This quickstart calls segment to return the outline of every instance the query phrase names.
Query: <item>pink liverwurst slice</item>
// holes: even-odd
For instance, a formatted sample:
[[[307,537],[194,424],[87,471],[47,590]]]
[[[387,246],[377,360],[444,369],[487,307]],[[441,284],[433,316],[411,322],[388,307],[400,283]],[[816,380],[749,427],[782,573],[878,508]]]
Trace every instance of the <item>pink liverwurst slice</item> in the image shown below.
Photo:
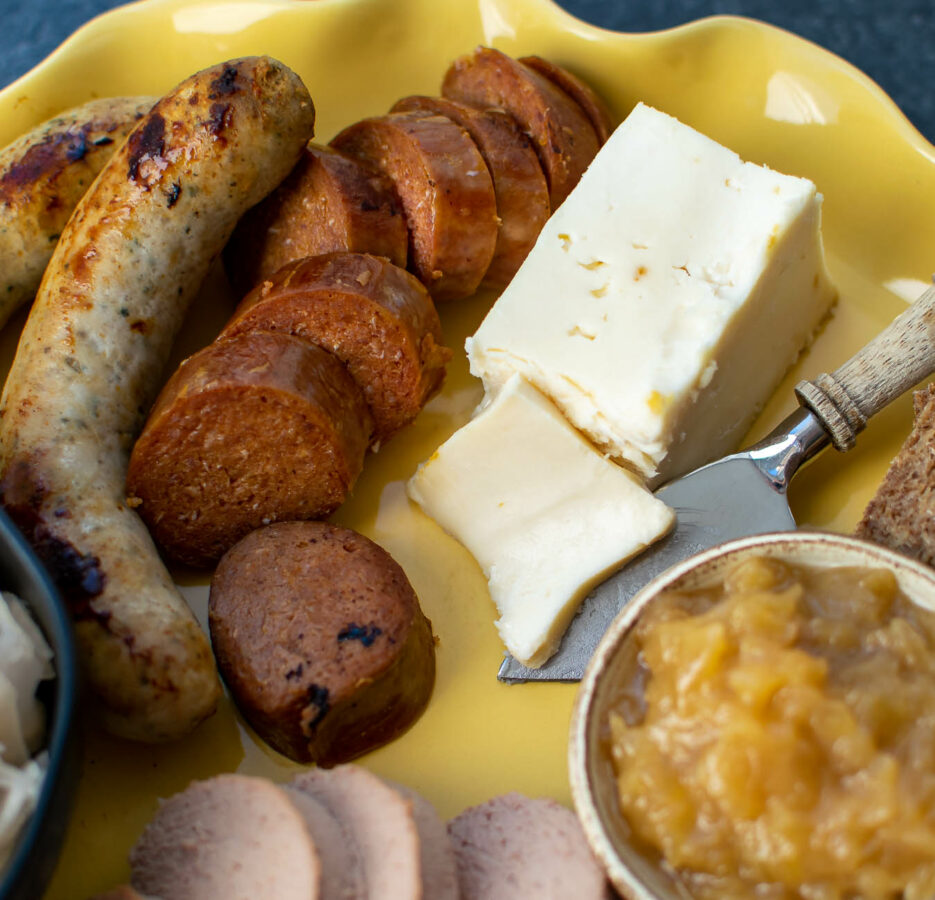
[[[363,866],[357,845],[346,829],[328,809],[310,793],[303,791],[292,785],[284,785],[284,789],[305,820],[318,852],[321,863],[321,900],[368,900]]]
[[[328,770],[314,769],[301,773],[290,783],[293,787],[308,793],[324,805],[345,828],[358,845],[369,899],[373,900],[435,900],[423,891],[420,840],[411,802],[362,766],[340,765]]]
[[[163,802],[130,854],[131,882],[136,891],[176,900],[257,900],[264,897],[285,900],[318,900],[321,867],[318,854],[304,820],[284,790],[265,779],[227,773],[202,782],[193,782],[187,789]]]
[[[385,783],[397,791],[412,804],[412,811],[419,836],[423,887],[423,896],[428,900],[459,900],[457,869],[453,848],[445,826],[432,803],[412,788],[384,779]]]
[[[448,829],[455,853],[462,900],[513,900],[527,897],[539,900],[605,900],[609,895],[607,882],[601,869],[591,853],[577,818],[572,811],[547,798],[532,799],[516,793],[508,793],[466,810],[449,823]]]

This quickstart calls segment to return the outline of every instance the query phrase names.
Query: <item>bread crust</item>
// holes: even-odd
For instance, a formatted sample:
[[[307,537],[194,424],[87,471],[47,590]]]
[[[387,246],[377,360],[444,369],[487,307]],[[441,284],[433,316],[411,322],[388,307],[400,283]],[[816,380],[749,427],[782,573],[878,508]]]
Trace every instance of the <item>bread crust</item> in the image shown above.
[[[914,393],[914,424],[908,437],[892,462],[881,484],[868,504],[856,529],[856,535],[914,557],[931,566],[935,566],[935,449],[935,384]]]

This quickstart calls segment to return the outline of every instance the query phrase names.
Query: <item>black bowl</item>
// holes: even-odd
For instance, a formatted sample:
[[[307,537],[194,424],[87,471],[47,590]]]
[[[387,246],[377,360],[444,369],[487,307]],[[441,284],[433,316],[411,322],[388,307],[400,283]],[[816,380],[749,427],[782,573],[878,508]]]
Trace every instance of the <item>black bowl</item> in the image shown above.
[[[78,742],[75,728],[78,685],[76,653],[70,618],[53,582],[22,535],[0,508],[0,589],[10,591],[22,599],[40,626],[54,654],[55,679],[43,685],[48,713],[47,745],[48,766],[33,815],[22,829],[6,867],[0,874],[0,900],[35,900],[41,896],[53,873],[62,845],[70,813],[79,771]]]

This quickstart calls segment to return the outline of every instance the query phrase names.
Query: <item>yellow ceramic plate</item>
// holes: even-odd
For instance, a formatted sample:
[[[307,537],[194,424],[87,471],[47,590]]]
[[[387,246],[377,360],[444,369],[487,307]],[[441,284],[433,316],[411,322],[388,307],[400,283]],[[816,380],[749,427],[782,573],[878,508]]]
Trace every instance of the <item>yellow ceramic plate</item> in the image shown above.
[[[836,366],[924,288],[935,266],[935,153],[876,86],[852,67],[814,45],[753,21],[713,18],[660,34],[621,35],[586,26],[544,0],[228,0],[148,0],[105,15],[79,31],[42,65],[0,94],[0,145],[61,108],[101,95],[162,93],[193,71],[230,57],[262,53],[276,56],[302,74],[317,105],[319,139],[364,116],[384,112],[396,98],[412,92],[435,93],[449,61],[482,42],[513,54],[536,53],[564,64],[593,83],[622,118],[638,99],[656,105],[755,161],[813,179],[825,196],[824,232],[830,268],[842,295],[833,319],[763,413],[754,431],[761,434],[793,405],[791,386],[797,378]],[[501,686],[494,678],[502,652],[483,578],[470,556],[406,501],[403,484],[417,464],[466,418],[481,394],[458,352],[444,394],[433,400],[415,425],[369,459],[353,498],[335,517],[381,542],[407,571],[439,636],[437,686],[428,712],[404,738],[362,760],[368,767],[421,789],[447,817],[498,792],[517,790],[569,800],[565,756],[573,687],[556,685]],[[126,853],[161,798],[215,772],[237,770],[287,778],[293,767],[258,745],[228,703],[188,740],[160,749],[119,743],[88,730],[84,775],[64,854],[48,896],[82,898],[127,877]],[[851,529],[911,424],[907,397],[872,423],[856,450],[844,458],[831,451],[797,479],[791,499],[800,522],[843,531]],[[187,328],[179,354],[208,342],[231,308],[221,279],[210,284],[207,304]],[[449,345],[459,349],[493,299],[482,296],[441,309]],[[204,615],[205,581],[184,586],[197,611]],[[22,316],[1,335],[9,354]]]

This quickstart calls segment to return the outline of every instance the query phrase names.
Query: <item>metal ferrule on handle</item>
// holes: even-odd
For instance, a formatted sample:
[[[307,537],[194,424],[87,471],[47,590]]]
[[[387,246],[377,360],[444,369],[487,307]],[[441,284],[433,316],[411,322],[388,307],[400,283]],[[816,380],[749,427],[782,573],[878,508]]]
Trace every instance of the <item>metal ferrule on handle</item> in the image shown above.
[[[800,402],[815,414],[829,434],[836,450],[845,451],[854,447],[856,436],[874,414],[935,371],[935,287],[929,287],[908,309],[897,317],[889,326],[831,374],[821,374],[814,379],[800,382],[794,390]]]

